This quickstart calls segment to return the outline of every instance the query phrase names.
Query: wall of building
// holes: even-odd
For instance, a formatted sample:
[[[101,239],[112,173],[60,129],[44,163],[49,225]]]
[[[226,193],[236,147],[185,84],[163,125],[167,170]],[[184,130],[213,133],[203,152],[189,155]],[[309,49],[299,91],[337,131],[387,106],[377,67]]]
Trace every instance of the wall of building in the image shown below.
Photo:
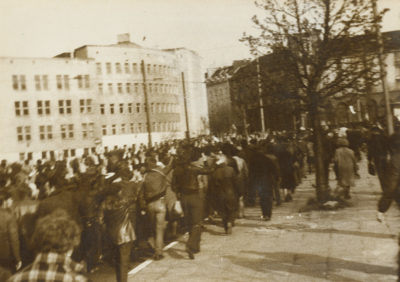
[[[201,57],[192,51],[184,48],[179,48],[170,50],[168,51],[175,55],[177,63],[177,68],[184,73],[186,96],[186,100],[190,133],[191,136],[208,133],[208,109],[206,89],[203,77],[202,69],[203,69],[201,62],[202,62]],[[184,124],[185,128],[186,130],[186,124]]]
[[[144,138],[136,138],[140,136],[147,136],[147,121],[145,109],[145,102],[143,84],[143,78],[141,70],[141,61],[144,60],[151,128],[154,141],[164,139],[156,136],[182,136],[184,131],[184,112],[182,108],[182,98],[180,83],[180,73],[177,66],[176,57],[172,54],[159,50],[143,48],[132,43],[104,46],[87,46],[79,49],[74,55],[94,59],[96,66],[96,72],[98,99],[100,109],[99,122],[102,132],[103,146],[121,145],[122,139],[126,146],[132,143],[139,144],[143,142]],[[115,138],[111,136],[117,136],[122,138]],[[100,110],[104,107],[104,111]]]
[[[98,108],[95,87],[95,65],[93,60],[33,58],[0,58],[0,102],[3,119],[0,120],[0,128],[2,137],[0,141],[0,157],[13,161],[29,157],[35,159],[40,158],[44,155],[63,153],[75,155],[95,147],[95,140],[100,137],[100,130],[96,123]],[[73,125],[71,136],[69,133],[69,125]],[[64,133],[61,128],[62,125],[66,125]],[[67,106],[67,100],[72,104]],[[63,102],[63,108],[58,104]],[[42,103],[41,107],[38,103]]]
[[[220,82],[208,83],[207,88],[208,105],[209,117],[210,129],[212,133],[217,134],[228,132],[231,128],[232,124],[232,104],[230,94],[230,86],[228,80],[224,80]]]

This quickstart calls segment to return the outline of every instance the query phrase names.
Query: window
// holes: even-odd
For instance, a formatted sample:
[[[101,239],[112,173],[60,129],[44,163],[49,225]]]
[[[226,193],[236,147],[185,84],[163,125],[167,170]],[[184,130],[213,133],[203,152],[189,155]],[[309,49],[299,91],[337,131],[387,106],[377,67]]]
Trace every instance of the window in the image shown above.
[[[122,114],[124,111],[124,105],[125,104],[121,103],[119,105],[119,112]]]
[[[56,79],[57,89],[62,89],[62,76],[60,75],[56,75]]]
[[[126,132],[126,125],[125,124],[121,124],[121,134],[125,134]]]
[[[134,123],[130,123],[130,133],[134,133]]]
[[[14,90],[26,90],[26,80],[25,75],[12,75],[12,86]]]
[[[43,87],[43,90],[48,90],[48,75],[42,75],[42,79],[43,85],[42,83]]]
[[[16,75],[12,75],[12,82],[13,88],[14,90],[18,90],[19,88],[19,83],[18,76]]]
[[[132,103],[128,103],[127,110],[128,108],[128,113],[132,113],[133,111],[132,107]]]
[[[154,103],[151,103],[150,106],[150,112],[153,113],[154,113]]]
[[[71,100],[58,100],[59,112],[59,114],[70,114],[72,113],[72,109]]]
[[[156,106],[156,112],[159,113],[161,112],[160,103],[157,103]]]
[[[35,89],[38,91],[42,90],[41,89],[41,82],[40,75],[35,75],[34,77],[35,85]]]
[[[152,122],[152,131],[154,131],[155,133],[156,129],[156,123],[154,122]]]
[[[50,115],[50,101],[48,100],[43,101],[39,100],[38,102],[37,100],[37,109],[38,115]]]
[[[152,83],[149,83],[148,86],[148,91],[150,94],[153,90],[152,87]]]
[[[25,75],[20,75],[19,78],[20,82],[20,86],[21,90],[26,90],[26,80]]]
[[[103,94],[103,84],[102,83],[98,83],[98,90],[100,94]]]
[[[110,114],[114,114],[114,104],[110,104]]]
[[[69,90],[69,76],[68,75],[64,75],[63,77],[64,81],[64,88],[67,90]]]
[[[108,83],[108,90],[109,94],[113,94],[113,88],[112,83]]]
[[[80,113],[91,113],[92,111],[92,99],[80,99]]]
[[[61,138],[64,139],[70,139],[74,138],[74,128],[73,124],[64,124],[60,126],[61,130]]]
[[[28,101],[16,101],[15,103],[14,101],[15,111],[16,116],[29,115],[29,112]]]
[[[84,75],[85,88],[90,88],[90,76],[88,75]]]
[[[150,74],[151,72],[151,65],[149,64],[147,64],[147,73]]]
[[[106,64],[106,70],[107,74],[111,74],[112,73],[111,64],[112,63],[108,62]]]
[[[116,73],[121,73],[122,72],[121,69],[121,64],[120,63],[116,63],[115,65],[116,71]]]
[[[124,64],[125,68],[125,73],[130,73],[129,63],[126,63]]]
[[[103,116],[105,113],[105,104],[100,104],[100,112]]]
[[[96,73],[98,74],[102,74],[102,68],[101,63],[96,63]]]
[[[123,93],[122,84],[123,83],[118,83],[117,85],[118,93],[121,94]]]
[[[21,126],[17,127],[17,140],[20,141],[30,141],[31,139],[31,127],[29,126]]]
[[[140,109],[141,107],[140,103],[136,103],[136,112],[139,113],[140,113]]]
[[[112,130],[110,131],[112,131],[112,135],[116,135],[116,126],[114,123],[112,126]]]
[[[83,88],[83,77],[80,75],[77,76],[78,87],[79,89]]]
[[[60,90],[64,88],[65,90],[69,90],[69,76],[67,75],[56,75],[56,81],[57,89],[61,89]]]
[[[50,125],[44,126],[46,125],[42,125],[40,126],[39,127],[39,136],[40,140],[49,140],[53,139],[52,128],[52,126]]]
[[[138,132],[142,132],[142,123],[138,123]]]
[[[136,93],[140,92],[139,91],[138,83],[135,83],[134,86],[134,92]]]
[[[131,90],[130,83],[126,83],[126,93],[129,93],[127,94],[131,93]]]
[[[134,63],[132,65],[132,71],[135,73],[139,72],[138,71],[137,65],[138,64]]]
[[[82,123],[82,136],[84,139],[89,138],[93,138],[94,136],[94,123]]]
[[[102,125],[102,135],[105,136],[107,135],[107,125]]]
[[[37,91],[44,90],[48,90],[49,88],[48,76],[46,75],[41,75],[43,76],[37,75],[34,76],[35,84],[35,88]]]
[[[153,65],[153,73],[157,73],[157,65]]]

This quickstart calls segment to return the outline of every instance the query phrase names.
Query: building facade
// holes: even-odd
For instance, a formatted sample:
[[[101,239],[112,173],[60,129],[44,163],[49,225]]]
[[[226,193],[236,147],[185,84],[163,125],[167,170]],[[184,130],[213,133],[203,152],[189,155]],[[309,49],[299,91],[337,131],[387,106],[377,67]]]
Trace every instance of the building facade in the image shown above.
[[[12,161],[67,156],[76,156],[99,149],[110,150],[122,147],[149,143],[148,122],[150,126],[152,145],[165,140],[185,137],[186,121],[182,76],[186,78],[186,98],[191,135],[204,133],[207,125],[197,122],[207,115],[206,94],[202,83],[201,64],[201,58],[194,52],[183,48],[165,50],[145,48],[129,41],[129,35],[124,34],[117,44],[103,45],[86,45],[76,49],[71,53],[64,53],[52,58],[1,58],[1,82],[0,86],[3,117],[10,117],[1,121],[0,129],[4,137],[0,152],[0,157]],[[146,88],[148,99],[146,104],[144,93]]]
[[[2,134],[0,154],[2,158],[14,161],[28,159],[47,158],[51,156],[56,157],[60,155],[73,156],[94,150],[96,146],[96,141],[100,136],[100,131],[96,121],[98,112],[97,97],[94,86],[94,77],[95,65],[93,60],[84,60],[61,58],[53,59],[35,58],[4,58],[0,59],[1,68],[0,101],[3,118],[0,122],[0,126]]]

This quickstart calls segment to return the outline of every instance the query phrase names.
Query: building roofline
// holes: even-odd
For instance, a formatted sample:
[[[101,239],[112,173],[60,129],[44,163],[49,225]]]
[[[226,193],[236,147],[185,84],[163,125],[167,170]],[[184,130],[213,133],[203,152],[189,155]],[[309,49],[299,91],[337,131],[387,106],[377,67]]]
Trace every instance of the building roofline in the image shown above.
[[[94,59],[90,58],[85,59],[77,58],[72,58],[54,57],[25,57],[7,56],[0,56],[0,59],[4,59],[21,60],[56,60],[63,61],[67,60],[72,61],[94,61]]]

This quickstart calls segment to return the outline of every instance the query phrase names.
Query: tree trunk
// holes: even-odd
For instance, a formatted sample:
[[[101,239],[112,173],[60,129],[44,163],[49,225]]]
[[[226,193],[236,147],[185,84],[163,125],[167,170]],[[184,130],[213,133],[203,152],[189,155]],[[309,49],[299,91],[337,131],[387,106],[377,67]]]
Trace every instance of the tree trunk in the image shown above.
[[[311,116],[314,133],[314,139],[315,161],[315,166],[316,176],[315,180],[317,200],[321,203],[327,202],[328,198],[328,189],[327,176],[325,168],[324,158],[323,135],[323,131],[320,120],[320,116],[317,108],[315,107],[311,112]]]
[[[246,110],[244,106],[241,106],[241,111],[243,123],[243,133],[245,136],[247,140],[248,135],[247,126],[247,117]]]

